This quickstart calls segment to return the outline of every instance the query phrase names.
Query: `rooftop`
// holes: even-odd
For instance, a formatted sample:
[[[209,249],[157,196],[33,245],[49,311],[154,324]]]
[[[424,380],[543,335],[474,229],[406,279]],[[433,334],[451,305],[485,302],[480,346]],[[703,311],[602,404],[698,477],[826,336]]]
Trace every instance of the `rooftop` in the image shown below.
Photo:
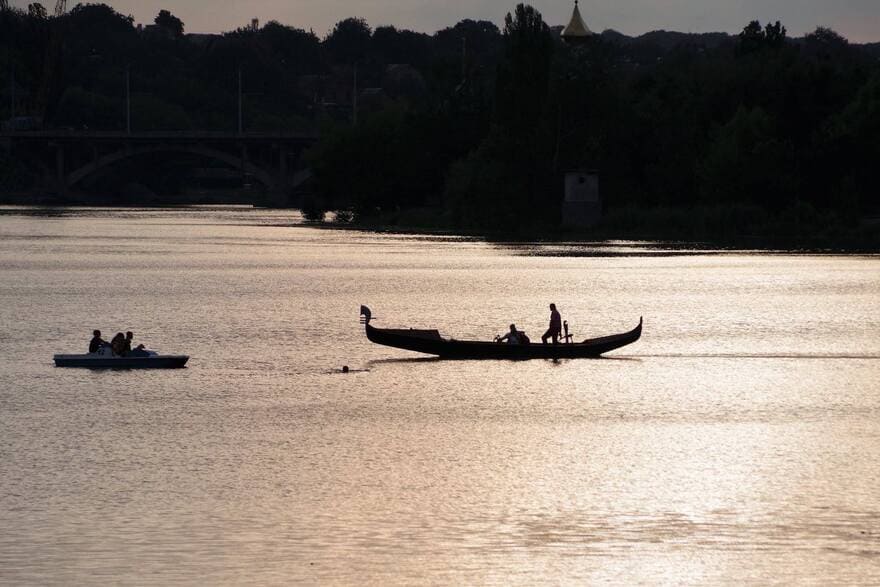
[[[581,16],[578,6],[578,0],[575,0],[573,13],[569,23],[563,30],[561,34],[562,38],[568,41],[572,40],[585,39],[594,35],[594,34],[587,26]]]

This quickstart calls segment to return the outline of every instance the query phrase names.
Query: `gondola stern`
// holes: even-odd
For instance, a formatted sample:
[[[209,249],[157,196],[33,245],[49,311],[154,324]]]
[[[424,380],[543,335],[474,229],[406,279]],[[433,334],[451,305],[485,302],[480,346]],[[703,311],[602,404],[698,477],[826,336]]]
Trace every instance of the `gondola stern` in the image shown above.
[[[642,332],[643,328],[643,318],[641,315],[637,326],[631,331],[632,339],[628,344],[638,341],[641,337]]]

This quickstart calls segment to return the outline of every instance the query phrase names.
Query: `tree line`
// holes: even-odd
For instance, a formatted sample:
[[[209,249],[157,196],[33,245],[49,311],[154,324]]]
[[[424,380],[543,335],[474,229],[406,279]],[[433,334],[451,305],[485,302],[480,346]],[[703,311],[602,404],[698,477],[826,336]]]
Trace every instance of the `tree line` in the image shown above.
[[[609,30],[576,46],[567,46],[534,8],[520,4],[506,16],[502,29],[489,22],[465,20],[431,35],[387,26],[372,28],[361,18],[344,19],[324,36],[273,21],[215,35],[186,35],[183,22],[167,11],[160,12],[152,26],[142,28],[104,4],[81,4],[56,19],[38,9],[0,11],[0,48],[7,64],[0,73],[0,117],[11,116],[10,87],[16,90],[15,113],[39,115],[45,126],[119,130],[124,122],[123,78],[130,73],[133,127],[144,130],[175,129],[235,130],[238,71],[242,71],[246,130],[320,130],[320,143],[307,155],[315,180],[308,207],[315,218],[325,210],[341,210],[340,218],[354,221],[428,225],[517,234],[552,234],[559,230],[563,172],[587,168],[598,170],[606,217],[601,231],[695,237],[775,232],[850,234],[865,230],[865,218],[877,213],[878,176],[873,171],[880,152],[880,54],[877,45],[855,45],[826,27],[799,38],[790,38],[782,23],[748,23],[738,35],[653,32],[634,39]],[[0,154],[0,185],[26,184],[29,169]]]

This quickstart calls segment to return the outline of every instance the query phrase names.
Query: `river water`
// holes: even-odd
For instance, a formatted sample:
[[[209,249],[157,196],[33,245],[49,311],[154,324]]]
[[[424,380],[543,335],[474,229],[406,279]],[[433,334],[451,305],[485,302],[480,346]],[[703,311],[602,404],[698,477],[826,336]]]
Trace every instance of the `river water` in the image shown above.
[[[117,210],[0,208],[0,584],[552,584],[880,584],[880,256],[861,256],[716,252],[651,243],[501,244],[461,238],[388,235],[307,228],[292,213],[243,209]],[[514,322],[537,340],[547,324],[549,302],[555,302],[578,338],[627,331],[644,315],[644,338],[597,361],[441,361],[370,344],[357,321],[360,303],[371,306],[377,326],[436,327],[453,337],[490,339]],[[94,327],[108,335],[129,329],[152,349],[191,355],[187,369],[167,371],[94,371],[53,367],[52,353],[83,352]]]

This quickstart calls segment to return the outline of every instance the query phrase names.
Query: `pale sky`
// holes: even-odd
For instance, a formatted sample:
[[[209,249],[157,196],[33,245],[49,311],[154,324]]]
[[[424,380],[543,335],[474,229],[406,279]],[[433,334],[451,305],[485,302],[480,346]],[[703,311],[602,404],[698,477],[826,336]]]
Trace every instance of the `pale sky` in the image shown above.
[[[184,21],[186,32],[222,32],[247,24],[253,18],[259,18],[261,23],[273,20],[315,32],[322,39],[336,22],[350,16],[364,17],[371,26],[391,24],[397,27],[432,33],[466,18],[492,21],[500,26],[506,13],[513,10],[518,0],[172,0],[106,0],[120,13],[133,15],[137,23],[151,23],[160,9],[167,9]],[[738,32],[751,20],[770,21],[781,20],[791,36],[800,36],[820,26],[830,27],[854,42],[880,42],[880,0],[580,0],[581,12],[589,27],[595,31],[611,28],[632,36],[659,29],[687,32]],[[574,0],[532,0],[531,4],[540,11],[548,25],[565,25],[570,16]],[[12,0],[11,4],[25,8],[28,0]],[[50,13],[54,7],[54,1],[43,0]],[[68,0],[69,7],[77,2]]]

